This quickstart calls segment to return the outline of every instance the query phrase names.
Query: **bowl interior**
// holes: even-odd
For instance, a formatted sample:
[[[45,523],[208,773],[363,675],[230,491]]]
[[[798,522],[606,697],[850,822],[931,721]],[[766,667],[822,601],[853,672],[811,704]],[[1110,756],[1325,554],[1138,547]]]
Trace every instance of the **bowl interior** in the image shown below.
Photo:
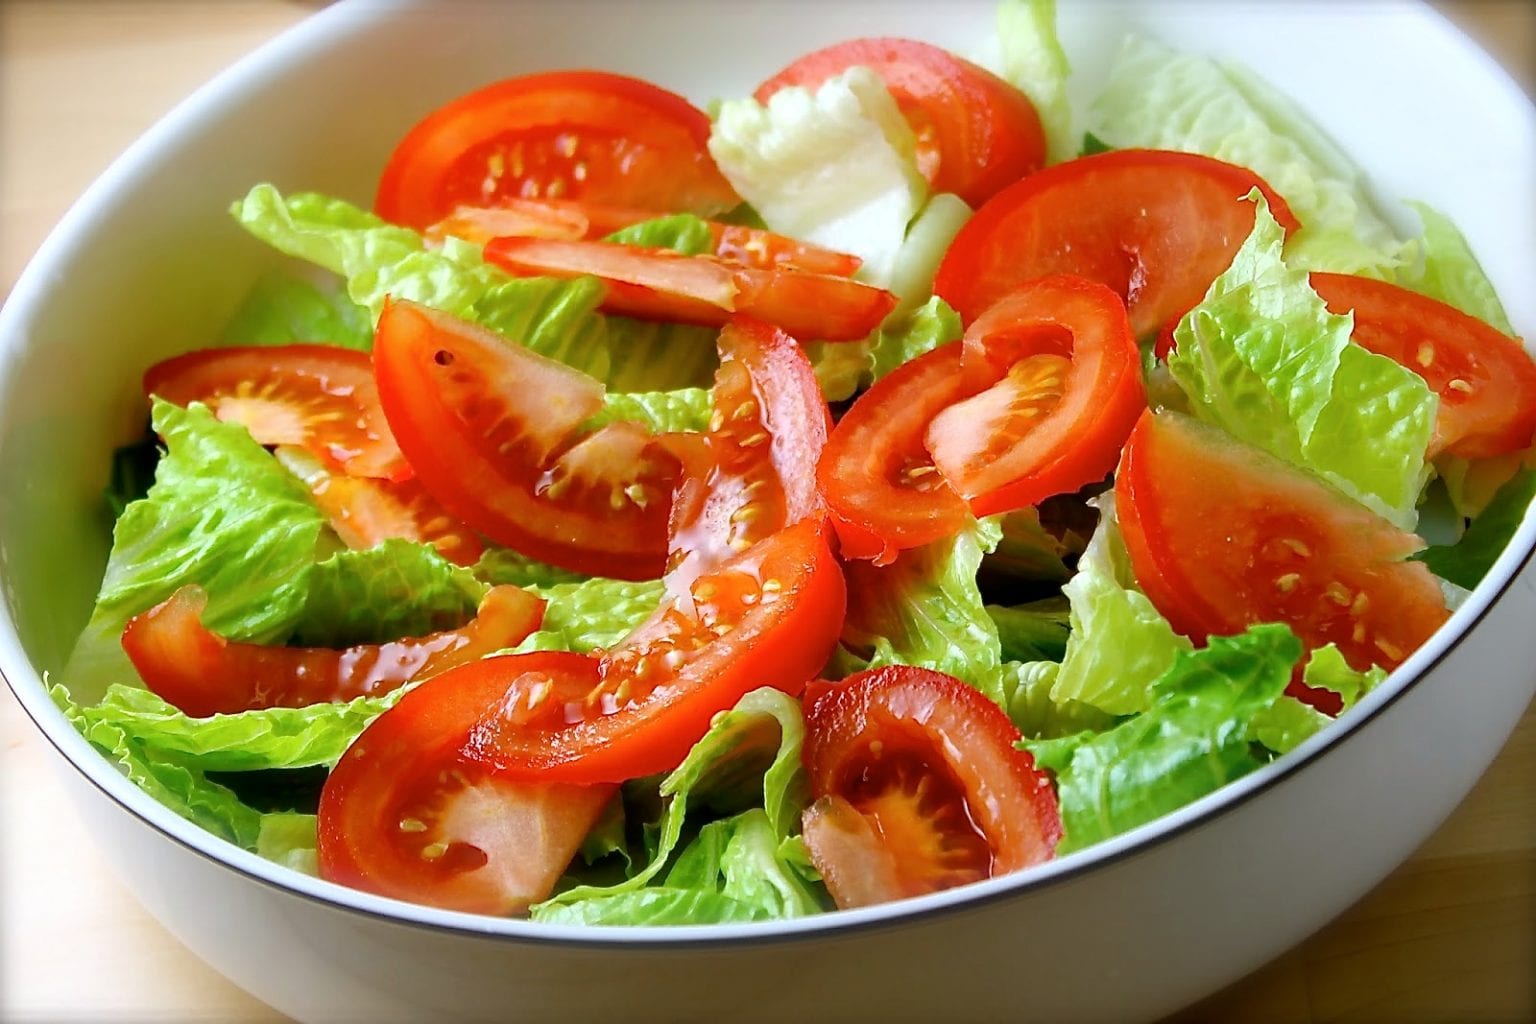
[[[715,97],[742,95],[789,60],[817,45],[869,34],[909,35],[983,59],[992,44],[993,3],[912,3],[579,2],[561,3],[339,4],[241,64],[184,104],[125,155],[80,201],[29,267],[0,317],[0,566],[7,616],[0,623],[0,665],[34,711],[43,706],[37,676],[60,668],[90,608],[107,550],[107,516],[102,499],[112,447],[139,435],[145,414],[138,380],[147,365],[212,339],[259,274],[282,260],[235,225],[225,211],[256,182],[269,180],[285,191],[321,190],[367,206],[383,160],[406,128],[439,103],[499,77],[540,69],[593,67],[643,76],[703,103]],[[1062,3],[1062,35],[1076,72],[1077,99],[1091,95],[1124,31],[1138,29],[1186,50],[1235,58],[1288,92],[1365,168],[1381,196],[1423,199],[1455,217],[1480,256],[1524,335],[1536,324],[1536,189],[1536,131],[1529,102],[1489,59],[1423,7],[1392,4],[1212,4],[1196,0],[1182,4]]]

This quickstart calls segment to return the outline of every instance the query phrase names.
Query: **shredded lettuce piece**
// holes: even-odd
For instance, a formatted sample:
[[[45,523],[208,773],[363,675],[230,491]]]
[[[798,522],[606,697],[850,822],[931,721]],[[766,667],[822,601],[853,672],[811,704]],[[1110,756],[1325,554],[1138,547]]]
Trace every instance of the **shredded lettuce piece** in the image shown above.
[[[997,629],[1001,656],[1005,662],[1061,661],[1065,654],[1071,630],[1066,602],[1058,599],[1046,599],[1021,606],[986,605],[985,610]]]
[[[1251,718],[1281,698],[1302,651],[1300,640],[1284,625],[1259,625],[1235,637],[1213,637],[1205,649],[1179,652],[1172,667],[1153,685],[1153,699],[1148,709],[1100,733],[1085,732],[1054,739],[1021,742],[1042,766],[1055,773],[1064,831],[1059,854],[1080,849],[1156,819],[1261,766],[1248,738]]]
[[[310,591],[309,577],[326,526],[307,489],[253,439],[242,425],[222,423],[198,402],[184,408],[156,399],[152,407],[152,423],[167,447],[147,497],[128,506],[115,525],[113,544],[95,607],[59,678],[78,702],[94,703],[112,683],[134,683],[138,678],[119,641],[127,619],[167,599],[182,585],[200,584],[209,596],[202,622],[211,630],[230,639],[264,642],[286,639],[302,616]]]
[[[485,551],[471,570],[476,577],[491,586],[507,584],[526,587],[549,587],[556,584],[581,582],[589,578],[583,574],[543,563],[512,549],[504,548],[492,548]]]
[[[279,345],[295,343],[324,343],[367,351],[373,344],[373,322],[367,311],[344,295],[288,273],[270,272],[261,277],[224,329],[220,340],[231,345]]]
[[[1410,557],[1422,561],[1438,576],[1468,590],[1474,589],[1506,548],[1523,521],[1527,511],[1536,495],[1536,471],[1526,469],[1519,472],[1501,488],[1478,517],[1473,520],[1459,540],[1452,544],[1431,546]]]
[[[997,626],[988,613],[975,578],[984,553],[996,546],[1002,532],[995,517],[981,520],[952,537],[900,553],[890,565],[878,566],[862,561],[850,561],[845,567],[850,599],[840,644],[857,658],[868,660],[858,668],[894,664],[909,664],[944,672],[965,681],[1002,706],[1006,701],[1001,681],[1002,655]]]
[[[719,716],[678,768],[660,782],[659,793],[665,803],[649,863],[630,878],[611,886],[575,886],[530,909],[534,921],[599,924],[675,924],[779,918],[818,912],[826,906],[793,836],[809,794],[801,762],[804,728],[799,702],[776,690],[765,687],[745,695],[732,710]],[[704,825],[692,842],[683,845],[684,826],[691,812],[706,810],[726,816]]]
[[[1254,170],[1284,198],[1303,226],[1289,243],[1286,255],[1296,268],[1389,277],[1405,260],[1407,250],[1370,195],[1365,176],[1294,102],[1241,66],[1177,52],[1149,38],[1128,36],[1112,67],[1107,85],[1090,106],[1091,131],[1112,146],[1168,149],[1195,152]]]
[[[376,643],[460,627],[471,618],[488,588],[471,570],[451,563],[430,546],[393,537],[370,549],[341,551],[316,564],[310,575],[310,592],[292,642],[303,646],[338,647]]]
[[[857,277],[882,287],[890,284],[909,226],[927,197],[927,184],[916,167],[914,134],[881,80],[868,68],[854,67],[826,81],[814,92],[798,86],[781,89],[764,105],[749,97],[724,101],[713,124],[708,148],[723,174],[773,231],[855,256],[864,260]]]
[[[1100,523],[1078,563],[1077,572],[1062,589],[1070,603],[1071,634],[1050,697],[1059,704],[1071,700],[1088,704],[1114,716],[1145,711],[1152,701],[1152,685],[1167,672],[1179,652],[1193,649],[1189,639],[1177,633],[1137,587],[1115,514],[1112,493],[1100,497]]]
[[[1412,529],[1416,520],[1415,506],[1430,474],[1425,458],[1439,402],[1422,378],[1388,358],[1370,352],[1351,342],[1352,317],[1332,314],[1308,284],[1306,272],[1282,260],[1283,233],[1256,189],[1250,196],[1257,204],[1254,228],[1228,268],[1174,330],[1176,346],[1167,363],[1197,417],[1321,477],[1402,528]]]
[[[697,255],[712,252],[714,248],[713,235],[707,222],[692,214],[682,213],[652,219],[628,226],[608,235],[605,240],[639,247],[669,249],[685,255]]]
[[[1282,697],[1273,705],[1256,713],[1250,721],[1250,737],[1277,754],[1285,754],[1335,720],[1296,698],[1287,695]],[[1333,691],[1341,697],[1344,711],[1348,709],[1387,678],[1387,670],[1375,665],[1363,673],[1350,667],[1335,644],[1328,644],[1311,652],[1303,672],[1303,681],[1306,685]]]
[[[1071,68],[1057,33],[1056,0],[1001,0],[997,8],[997,31],[1002,57],[996,70],[1029,97],[1040,117],[1047,144],[1047,163],[1056,163],[1073,158],[1077,152],[1073,110],[1066,90]]]
[[[692,387],[666,391],[644,392],[610,392],[605,395],[603,409],[583,425],[583,430],[594,430],[613,421],[628,420],[641,423],[654,433],[691,431],[700,432],[706,431],[713,407],[710,388]]]
[[[258,855],[292,869],[315,877],[319,876],[317,845],[317,817],[312,814],[293,812],[270,812],[262,815],[255,850]]]
[[[922,305],[897,319],[889,320],[878,332],[871,354],[871,380],[878,380],[899,366],[944,344],[961,339],[964,327],[957,312],[941,298],[933,296]]]
[[[1423,225],[1423,233],[1420,242],[1421,258],[1416,266],[1406,267],[1394,278],[1396,283],[1454,307],[1491,325],[1506,335],[1514,336],[1514,329],[1495,290],[1464,236],[1452,220],[1425,203],[1408,200],[1408,205],[1416,211]]]
[[[1093,706],[1072,700],[1057,701],[1051,696],[1060,668],[1059,662],[1046,660],[1005,663],[1001,675],[1005,698],[1004,708],[1025,739],[1033,740],[1058,738],[1085,732],[1102,732],[1114,726],[1116,718]]]
[[[516,651],[561,650],[583,653],[615,645],[642,623],[657,609],[664,592],[661,581],[625,581],[595,578],[575,583],[558,583],[528,588],[546,601],[545,615],[540,630],[527,637],[516,647]]]

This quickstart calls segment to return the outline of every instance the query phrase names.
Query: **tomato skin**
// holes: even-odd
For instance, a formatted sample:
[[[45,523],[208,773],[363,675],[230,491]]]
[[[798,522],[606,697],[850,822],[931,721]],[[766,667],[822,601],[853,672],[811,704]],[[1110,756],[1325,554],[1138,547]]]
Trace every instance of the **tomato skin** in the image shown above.
[[[686,473],[676,492],[669,526],[668,589],[673,594],[686,593],[697,577],[770,535],[824,509],[814,472],[832,427],[831,415],[809,360],[794,338],[766,323],[738,315],[722,330],[717,343],[721,360],[712,391],[714,413],[706,439],[710,457],[694,471]]]
[[[764,269],[734,264],[712,256],[690,256],[668,250],[597,240],[570,241],[521,237],[504,237],[491,240],[484,247],[485,259],[518,276],[599,277],[606,287],[603,309],[625,315],[714,326],[723,325],[737,312],[763,319],[804,340],[848,341],[864,339],[895,307],[897,300],[893,293],[841,276],[808,273],[790,266]]]
[[[1333,313],[1354,312],[1352,340],[1371,351],[1389,357],[1425,379],[1441,400],[1430,455],[1441,452],[1476,460],[1530,448],[1536,429],[1536,363],[1517,340],[1505,336],[1491,326],[1448,305],[1399,286],[1359,276],[1313,272],[1308,281]]]
[[[505,779],[461,751],[473,723],[505,692],[505,677],[492,674],[459,676],[454,686],[422,685],[369,725],[339,761],[323,787],[317,816],[317,851],[321,877],[353,888],[448,909],[500,915],[520,913],[549,894],[616,790],[611,786],[586,787]],[[517,656],[529,670],[561,675],[586,658],[558,651]]]
[[[1021,735],[999,706],[959,679],[927,669],[898,665],[869,670],[850,677],[809,707],[804,759],[815,804],[805,826],[807,846],[840,908],[917,895],[1016,871],[1052,858],[1063,833],[1055,793],[1047,774],[1036,768],[1031,755],[1014,747]],[[871,837],[890,857],[871,859]],[[849,818],[850,811],[861,815],[870,827],[867,833]]]
[[[956,235],[937,272],[933,291],[952,305],[968,325],[1021,282],[1062,272],[1104,283],[1126,299],[1133,333],[1139,338],[1152,334],[1171,316],[1195,305],[1251,232],[1255,207],[1243,199],[1254,188],[1260,189],[1277,221],[1290,231],[1299,225],[1282,199],[1252,171],[1203,156],[1167,151],[1125,149],[1082,157],[1043,169],[996,194]]]
[[[660,216],[656,211],[565,200],[506,199],[496,207],[457,206],[448,216],[425,229],[429,239],[452,235],[482,245],[498,237],[530,237],[571,241],[602,239],[616,231]],[[849,277],[863,264],[860,257],[827,249],[761,229],[705,219],[714,242],[714,256],[736,265],[765,270],[790,267],[811,273]]]
[[[901,38],[865,38],[835,44],[801,57],[756,89],[755,97],[764,104],[776,91],[787,86],[815,87],[855,65],[867,66],[882,79],[916,133],[918,164],[934,191],[956,193],[974,209],[1002,188],[1039,169],[1045,161],[1045,138],[1036,108],[1023,92],[984,69],[933,45]]]
[[[517,643],[540,627],[545,602],[512,585],[492,588],[483,599],[474,620],[461,628],[374,645],[357,645],[346,649],[282,647],[230,641],[209,631],[200,621],[207,598],[199,586],[185,586],[161,604],[130,619],[121,638],[123,647],[149,689],[191,717],[205,717],[267,707],[298,707],[386,693],[410,681],[431,677]]]
[[[657,578],[665,568],[670,497],[682,468],[672,446],[632,423],[616,422],[581,438],[576,428],[602,407],[602,388],[594,379],[506,342],[480,328],[411,302],[388,302],[380,318],[374,354],[381,403],[392,428],[427,491],[455,517],[496,542],[575,571],[626,579]]]
[[[906,363],[879,380],[853,403],[834,427],[817,470],[817,480],[829,508],[845,558],[873,558],[877,564],[889,564],[900,550],[919,546],[957,533],[971,516],[965,502],[941,477],[924,447],[924,437],[934,415],[970,394],[961,374],[963,343],[954,341]]]
[[[493,205],[502,198],[566,197],[658,210],[712,214],[732,207],[739,201],[708,155],[709,119],[682,97],[635,78],[592,70],[528,74],[483,87],[436,109],[405,134],[388,161],[379,184],[374,210],[385,219],[421,230],[446,216],[458,205]]]
[[[1115,484],[1116,509],[1134,573],[1143,590],[1175,629],[1199,641],[1210,635],[1233,635],[1261,622],[1286,622],[1309,650],[1333,642],[1350,665],[1360,671],[1376,665],[1393,670],[1450,616],[1435,577],[1420,563],[1403,560],[1423,543],[1308,474],[1180,414],[1147,412],[1142,416],[1125,447]]]
[[[242,346],[201,349],[159,362],[147,370],[143,380],[144,392],[183,406],[194,401],[205,403],[220,420],[242,423],[262,445],[299,444],[351,475],[403,480],[412,473],[390,430],[380,406],[368,354],[334,345],[294,344],[282,346]]]
[[[972,513],[979,517],[1021,508],[1104,479],[1117,463],[1121,446],[1146,405],[1139,350],[1120,299],[1107,287],[1082,278],[1057,275],[1033,280],[1005,296],[974,321],[965,334],[962,373],[990,377],[987,389],[938,413],[927,430],[926,445],[950,486],[969,502]],[[1045,368],[1028,378],[1031,360]],[[1062,371],[1063,354],[1071,360]],[[1046,396],[1036,401],[1030,390]]]
[[[747,692],[768,684],[796,696],[820,671],[835,646],[846,609],[846,590],[842,574],[829,546],[829,528],[814,515],[767,538],[698,579],[687,599],[669,599],[622,643],[602,655],[597,665],[598,682],[580,702],[533,700],[521,690],[529,685],[522,676],[508,680],[506,698],[478,724],[465,751],[511,778],[580,784],[616,782],[672,770],[706,731],[714,715],[733,706]],[[503,707],[526,708],[531,702],[546,710],[533,722],[525,713],[509,724]],[[452,685],[453,673],[433,681],[439,688]],[[475,665],[460,672],[485,671]]]

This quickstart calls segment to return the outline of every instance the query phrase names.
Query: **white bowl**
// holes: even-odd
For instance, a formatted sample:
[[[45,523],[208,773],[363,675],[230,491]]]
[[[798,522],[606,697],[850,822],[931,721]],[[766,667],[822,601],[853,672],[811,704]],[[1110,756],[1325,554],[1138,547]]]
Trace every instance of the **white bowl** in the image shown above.
[[[218,841],[140,793],[92,750],[48,701],[39,674],[58,668],[89,608],[106,550],[97,504],[110,450],[140,427],[139,373],[151,362],[209,337],[272,257],[223,213],[257,179],[366,201],[392,142],[427,109],[480,83],[521,70],[589,65],[646,76],[699,100],[740,93],[811,46],[868,33],[908,35],[976,53],[990,34],[992,4],[875,3],[772,3],[339,5],[323,12],[219,77],[149,133],[92,187],[43,246],[0,315],[0,551],[7,614],[0,621],[0,667],[26,710],[67,760],[83,816],[143,902],[181,940],[242,987],[299,1020],[621,1019],[1120,1019],[1155,1018],[1210,992],[1302,939],[1387,874],[1448,814],[1486,767],[1536,689],[1536,572],[1528,570],[1536,529],[1532,519],[1452,622],[1346,719],[1290,756],[1164,819],[1030,873],[892,906],[772,925],[590,931],[440,912],[370,896],[296,874]],[[1235,57],[1289,91],[1366,166],[1383,195],[1423,198],[1451,214],[1471,239],[1526,337],[1536,323],[1532,106],[1488,58],[1422,6],[1212,5],[1198,0],[1183,6],[1062,5],[1063,35],[1089,89],[1121,27],[1143,27],[1181,47]]]

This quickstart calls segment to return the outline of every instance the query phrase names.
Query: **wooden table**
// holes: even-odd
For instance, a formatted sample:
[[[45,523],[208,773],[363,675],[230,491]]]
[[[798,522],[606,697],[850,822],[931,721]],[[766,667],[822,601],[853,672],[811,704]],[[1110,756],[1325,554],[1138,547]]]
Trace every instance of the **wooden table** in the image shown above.
[[[1418,853],[1364,900],[1297,949],[1178,1017],[1178,1021],[1318,1022],[1536,1020],[1536,709],[1527,712],[1505,750],[1465,803]],[[184,95],[240,56],[319,6],[302,0],[187,0],[53,3],[4,0],[0,9],[0,291],[8,292],[22,266],[68,205],[117,153]],[[53,755],[5,689],[0,702],[0,1020],[275,1022],[284,1019],[212,972],[145,913],[115,876],[105,854],[91,846],[62,792]],[[1445,6],[1528,84],[1536,77],[1536,5],[1510,0],[1463,2]]]

